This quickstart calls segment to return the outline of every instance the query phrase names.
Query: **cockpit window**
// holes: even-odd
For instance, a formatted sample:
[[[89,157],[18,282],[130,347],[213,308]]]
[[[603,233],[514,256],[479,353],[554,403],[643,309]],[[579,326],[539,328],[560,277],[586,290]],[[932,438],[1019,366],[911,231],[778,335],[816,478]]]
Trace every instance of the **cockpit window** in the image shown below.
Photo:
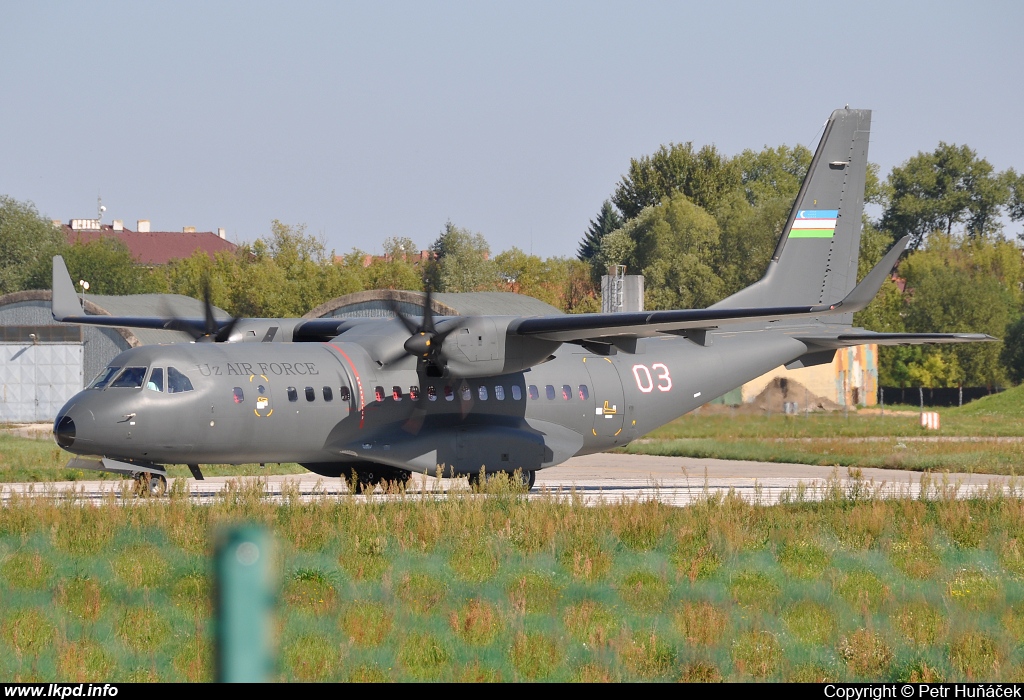
[[[111,388],[140,388],[146,375],[147,367],[127,367],[114,380],[110,385]]]
[[[110,366],[105,368],[100,372],[89,386],[89,388],[102,389],[107,385],[113,376],[121,370],[121,367]]]
[[[163,392],[164,379],[163,378],[163,368],[154,368],[151,373],[150,378],[146,385],[147,389],[159,392]]]
[[[193,391],[193,385],[187,376],[173,367],[167,367],[167,389],[168,393],[179,393]]]

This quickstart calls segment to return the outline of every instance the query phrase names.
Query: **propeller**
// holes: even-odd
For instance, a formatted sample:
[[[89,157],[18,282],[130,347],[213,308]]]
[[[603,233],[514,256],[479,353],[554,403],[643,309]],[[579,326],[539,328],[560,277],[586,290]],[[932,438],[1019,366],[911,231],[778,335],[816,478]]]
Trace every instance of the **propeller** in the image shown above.
[[[387,302],[392,311],[410,334],[399,351],[385,361],[385,365],[395,362],[406,356],[412,356],[417,358],[418,371],[425,376],[441,377],[446,361],[443,350],[444,341],[448,336],[468,323],[468,316],[444,321],[442,327],[438,328],[434,321],[432,288],[427,286],[423,307],[423,314],[419,322],[405,315],[395,300],[389,298]],[[423,427],[427,412],[424,402],[428,400],[426,386],[421,386],[418,395],[414,400],[414,407],[403,427],[406,432],[417,435]]]
[[[234,316],[225,324],[221,326],[214,316],[214,308],[212,304],[209,279],[204,279],[203,286],[204,319],[200,325],[197,319],[180,317],[168,313],[169,318],[164,325],[165,329],[181,331],[187,333],[197,342],[226,342],[230,337],[240,318]]]
[[[432,290],[428,285],[424,302],[422,319],[418,323],[404,314],[394,299],[388,299],[387,303],[397,318],[405,327],[410,335],[403,345],[402,350],[383,364],[391,364],[406,355],[416,357],[422,367],[439,371],[445,364],[443,349],[444,340],[452,333],[466,324],[469,319],[465,317],[445,321],[442,329],[438,329],[434,322],[432,303]]]

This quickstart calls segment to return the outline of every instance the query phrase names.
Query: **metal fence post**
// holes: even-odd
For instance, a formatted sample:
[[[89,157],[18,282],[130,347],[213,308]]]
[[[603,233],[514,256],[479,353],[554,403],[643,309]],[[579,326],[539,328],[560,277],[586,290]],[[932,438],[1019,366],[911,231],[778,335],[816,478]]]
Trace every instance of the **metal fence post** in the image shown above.
[[[219,533],[215,554],[215,675],[217,682],[266,682],[272,679],[275,665],[274,650],[273,612],[276,596],[272,563],[271,538],[263,528],[254,525],[233,526]]]

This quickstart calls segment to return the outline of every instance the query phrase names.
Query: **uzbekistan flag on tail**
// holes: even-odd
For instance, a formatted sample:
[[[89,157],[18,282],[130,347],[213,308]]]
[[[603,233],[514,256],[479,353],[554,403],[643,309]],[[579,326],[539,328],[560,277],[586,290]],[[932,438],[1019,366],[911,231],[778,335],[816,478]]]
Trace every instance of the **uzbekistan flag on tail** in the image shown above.
[[[790,238],[833,238],[839,210],[799,210],[795,219],[789,235]]]

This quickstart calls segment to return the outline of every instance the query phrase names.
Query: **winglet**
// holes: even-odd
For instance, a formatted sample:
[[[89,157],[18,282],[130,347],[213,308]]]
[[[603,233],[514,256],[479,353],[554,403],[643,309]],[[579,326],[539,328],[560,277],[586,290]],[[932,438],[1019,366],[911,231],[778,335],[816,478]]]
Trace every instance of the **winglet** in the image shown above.
[[[834,309],[842,308],[844,312],[850,313],[859,311],[867,307],[877,294],[885,280],[889,277],[900,257],[910,243],[910,236],[905,236],[896,243],[893,247],[882,259],[843,300],[829,308]]]
[[[52,278],[52,297],[51,306],[53,318],[57,321],[62,321],[67,318],[77,317],[85,315],[82,304],[78,297],[66,265],[62,257],[58,255],[53,257]]]

